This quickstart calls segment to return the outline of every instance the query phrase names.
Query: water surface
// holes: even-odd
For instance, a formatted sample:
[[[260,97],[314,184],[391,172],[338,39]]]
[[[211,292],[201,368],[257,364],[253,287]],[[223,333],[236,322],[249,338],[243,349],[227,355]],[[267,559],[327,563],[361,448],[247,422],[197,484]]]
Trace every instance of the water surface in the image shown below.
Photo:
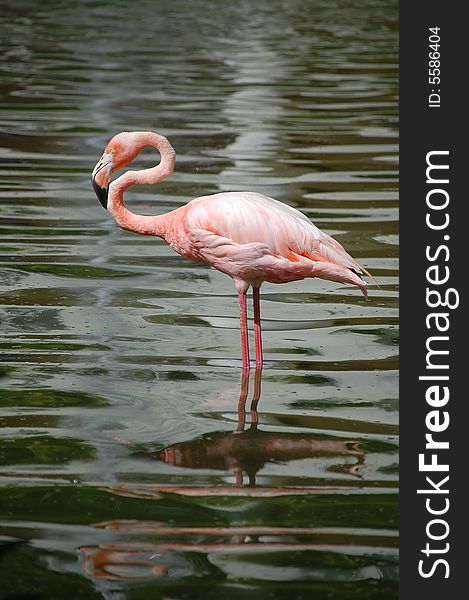
[[[2,9],[0,196],[1,442],[0,568],[4,595],[41,593],[48,598],[397,598],[397,233],[397,5],[393,2],[208,1],[6,1]],[[305,212],[321,229],[333,235],[379,279],[380,288],[370,281],[370,300],[365,303],[358,289],[318,280],[263,286],[263,322],[266,365],[261,377],[242,380],[236,294],[230,279],[212,269],[177,256],[161,241],[120,231],[94,197],[88,178],[108,139],[121,130],[151,129],[168,136],[177,152],[175,175],[156,186],[129,190],[126,201],[137,213],[160,214],[202,194],[246,189],[270,195]],[[151,166],[158,157],[145,151],[136,166]]]

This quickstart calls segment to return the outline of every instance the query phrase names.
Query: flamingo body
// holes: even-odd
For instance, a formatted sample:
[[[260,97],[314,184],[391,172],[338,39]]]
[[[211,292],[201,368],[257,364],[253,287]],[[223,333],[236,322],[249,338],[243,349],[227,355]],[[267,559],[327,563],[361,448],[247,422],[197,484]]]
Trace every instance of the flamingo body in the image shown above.
[[[250,285],[260,286],[264,281],[272,283],[284,283],[310,277],[318,277],[344,283],[356,284],[366,293],[366,286],[358,274],[364,273],[363,269],[333,238],[322,232],[302,213],[278,201],[260,194],[251,192],[228,192],[197,198],[170,214],[176,222],[177,240],[166,240],[176,251],[190,258],[201,260],[233,278],[239,291],[247,291]]]
[[[256,347],[256,366],[263,366],[259,298],[259,289],[263,282],[282,283],[314,277],[357,285],[367,298],[366,285],[361,276],[369,273],[345,251],[337,241],[317,228],[303,213],[279,201],[255,192],[229,192],[200,197],[173,211],[159,216],[136,215],[127,209],[123,202],[124,191],[132,185],[140,183],[157,183],[173,172],[175,159],[174,150],[167,139],[151,132],[124,132],[116,136],[109,142],[103,155],[93,171],[92,182],[99,199],[111,213],[120,227],[137,233],[162,237],[179,255],[207,263],[233,278],[237,289],[240,308],[243,366],[249,369],[249,349],[247,337],[246,292],[252,285],[254,296],[254,323]],[[129,163],[144,146],[153,146],[159,150],[162,159],[156,167],[139,171],[128,171],[110,184],[111,173]]]

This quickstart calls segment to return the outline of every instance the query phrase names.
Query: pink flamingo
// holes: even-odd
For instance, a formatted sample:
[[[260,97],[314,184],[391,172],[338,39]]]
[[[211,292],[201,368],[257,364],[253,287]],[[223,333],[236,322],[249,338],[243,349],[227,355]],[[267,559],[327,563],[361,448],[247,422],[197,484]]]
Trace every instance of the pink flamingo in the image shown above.
[[[103,154],[92,173],[92,184],[100,202],[113,216],[118,225],[123,229],[141,234],[162,237],[179,255],[208,263],[233,279],[238,292],[243,369],[250,369],[246,292],[252,286],[253,292],[256,368],[262,368],[263,361],[260,311],[260,288],[263,282],[282,283],[314,277],[357,285],[367,299],[366,285],[361,276],[370,274],[344,250],[336,240],[321,231],[301,212],[276,200],[254,192],[237,192],[219,193],[194,199],[179,208],[163,215],[147,216],[134,214],[125,207],[122,194],[133,184],[155,184],[174,173],[175,152],[167,138],[152,132],[119,132],[107,145]],[[137,171],[129,170],[110,183],[112,173],[130,163],[144,147],[154,147],[159,151],[161,158],[159,164],[152,168]]]

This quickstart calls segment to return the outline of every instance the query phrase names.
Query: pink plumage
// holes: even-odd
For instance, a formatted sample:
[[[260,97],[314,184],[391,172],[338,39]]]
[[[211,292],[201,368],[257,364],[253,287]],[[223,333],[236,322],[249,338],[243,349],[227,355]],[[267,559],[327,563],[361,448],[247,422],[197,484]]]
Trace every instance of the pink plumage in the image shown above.
[[[115,136],[108,144],[92,175],[93,186],[103,206],[109,210],[120,227],[137,233],[161,237],[178,253],[188,258],[203,261],[233,278],[238,292],[242,348],[243,369],[249,369],[249,350],[247,328],[246,292],[253,287],[256,367],[261,368],[263,363],[262,350],[259,291],[263,282],[282,283],[314,277],[357,285],[367,298],[366,285],[361,276],[370,274],[345,251],[337,241],[317,228],[303,213],[279,201],[255,192],[229,192],[200,197],[173,211],[159,216],[136,215],[127,209],[123,202],[124,191],[133,184],[154,184],[173,173],[176,153],[167,139],[152,132],[124,132]],[[162,159],[156,167],[139,171],[128,171],[110,184],[111,173],[130,163],[145,146],[154,146],[160,153]]]

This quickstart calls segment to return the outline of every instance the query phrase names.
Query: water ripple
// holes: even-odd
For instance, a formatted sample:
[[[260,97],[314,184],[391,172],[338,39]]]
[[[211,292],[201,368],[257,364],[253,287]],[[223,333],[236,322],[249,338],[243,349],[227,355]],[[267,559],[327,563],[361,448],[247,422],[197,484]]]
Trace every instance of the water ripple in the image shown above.
[[[220,2],[213,0],[143,2],[24,2],[6,2],[0,20],[3,26],[0,95],[0,317],[2,325],[0,380],[2,453],[0,526],[11,568],[2,572],[2,582],[19,597],[34,589],[45,596],[101,598],[106,594],[179,597],[188,592],[204,599],[214,584],[221,597],[237,596],[245,589],[261,595],[310,597],[317,594],[337,598],[397,597],[397,484],[398,254],[397,9],[394,2],[380,0],[365,9],[352,2]],[[178,257],[161,241],[120,231],[94,199],[88,176],[108,139],[119,130],[153,129],[169,137],[177,152],[177,170],[166,182],[128,192],[128,203],[137,213],[158,214],[176,208],[193,197],[223,191],[252,189],[297,207],[340,242],[375,275],[368,304],[355,288],[318,280],[263,286],[263,318],[266,365],[262,378],[241,379],[236,296],[231,280],[205,266]],[[157,156],[149,151],[140,155],[135,168],[152,166]]]

